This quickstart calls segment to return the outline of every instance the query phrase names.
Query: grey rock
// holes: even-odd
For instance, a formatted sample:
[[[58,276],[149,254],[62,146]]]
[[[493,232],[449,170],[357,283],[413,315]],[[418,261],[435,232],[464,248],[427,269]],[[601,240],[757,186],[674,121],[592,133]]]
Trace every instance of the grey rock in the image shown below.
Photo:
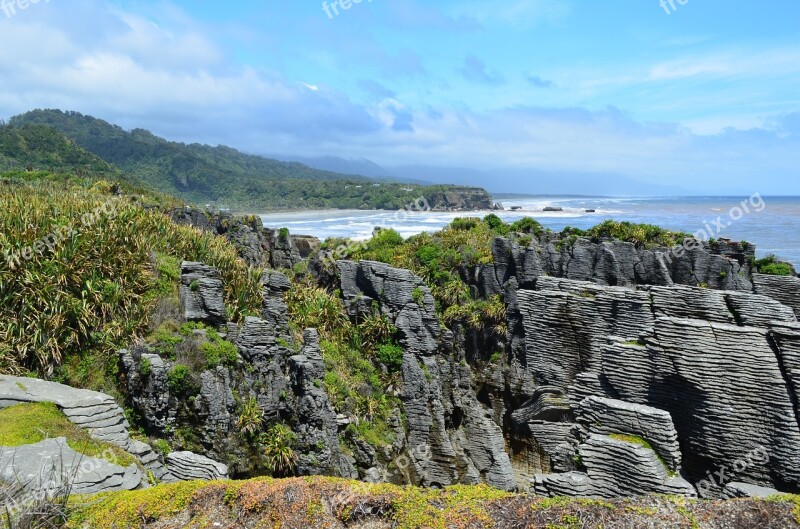
[[[223,287],[219,272],[216,268],[195,262],[183,262],[181,266],[181,278],[180,295],[184,318],[188,321],[196,321],[203,322],[213,325],[223,325],[227,320],[226,310],[224,304]]]
[[[289,360],[290,385],[297,400],[297,423],[295,429],[298,439],[297,452],[299,457],[298,473],[302,475],[329,474],[351,477],[357,477],[357,473],[341,450],[339,442],[337,416],[323,387],[321,381],[325,374],[325,368],[319,348],[319,339],[317,331],[313,329],[307,329],[304,333],[305,344],[300,355],[292,356]]]
[[[723,493],[723,497],[730,499],[737,498],[769,498],[780,494],[780,492],[775,489],[745,483],[733,482],[727,484],[724,488]]]
[[[23,378],[0,375],[0,409],[23,403],[55,403],[70,421],[87,430],[94,439],[109,442],[127,450],[130,444],[129,426],[123,411],[109,395],[86,390],[77,389],[64,385],[39,379]]]
[[[167,455],[166,460],[169,472],[166,482],[177,481],[182,481],[203,480],[208,481],[224,479],[228,479],[228,466],[220,463],[206,457],[186,451],[183,452],[173,452]]]
[[[753,274],[753,283],[755,293],[769,297],[790,308],[794,311],[796,316],[800,319],[800,278],[792,276],[777,276],[758,274]]]
[[[291,234],[284,236],[281,235],[281,230],[270,230],[265,230],[269,237],[271,254],[271,266],[276,269],[291,269],[298,263],[302,261],[300,250],[297,247]]]
[[[45,440],[35,444],[13,447],[0,447],[0,481],[17,485],[22,493],[53,493],[67,489],[76,494],[89,494],[136,489],[143,484],[144,475],[135,464],[127,468],[112,464],[102,459],[86,456],[71,449],[64,438]]]
[[[591,434],[628,434],[640,437],[646,440],[665,463],[670,471],[676,472],[680,470],[681,462],[681,455],[677,432],[674,427],[672,418],[668,412],[647,406],[641,405],[600,397],[588,397],[582,401],[577,412],[577,419],[586,429]]]

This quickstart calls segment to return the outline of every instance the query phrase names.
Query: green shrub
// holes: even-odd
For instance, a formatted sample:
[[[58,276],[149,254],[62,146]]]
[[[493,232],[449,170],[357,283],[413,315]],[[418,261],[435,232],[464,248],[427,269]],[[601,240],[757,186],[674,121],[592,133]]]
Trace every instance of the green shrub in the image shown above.
[[[177,364],[167,373],[168,385],[172,393],[182,396],[196,394],[199,390],[190,370],[187,366],[181,364]]]
[[[262,436],[261,441],[263,448],[263,452],[267,466],[272,473],[278,476],[283,477],[292,475],[295,471],[298,461],[298,457],[295,448],[297,437],[288,426],[281,424],[275,424]]]
[[[70,184],[65,190],[64,177],[60,175],[57,184],[45,176],[23,179],[12,177],[0,190],[0,341],[0,367],[7,373],[22,373],[31,369],[46,377],[63,366],[61,381],[103,390],[114,386],[112,365],[116,365],[116,351],[129,345],[135,336],[145,334],[160,298],[175,296],[180,260],[199,261],[218,268],[223,276],[225,301],[233,320],[259,312],[261,301],[260,270],[248,268],[229,241],[187,226],[179,226],[157,210],[143,208],[141,194],[135,198],[110,196],[83,184]],[[75,367],[90,358],[97,377],[74,379],[79,373]],[[39,252],[26,250],[52,235],[59,240]]]
[[[288,239],[290,235],[289,229],[285,227],[279,229],[279,238],[284,241]]]
[[[542,235],[545,230],[539,222],[532,218],[528,217],[525,217],[511,224],[510,232],[532,234],[538,236]]]
[[[140,362],[139,370],[140,374],[143,378],[148,378],[152,372],[152,368],[151,361],[147,358],[142,358]]]
[[[163,439],[157,439],[150,442],[151,446],[164,457],[170,454],[171,450],[171,446],[170,446],[169,442]]]
[[[404,349],[400,346],[395,344],[387,343],[378,345],[376,354],[379,361],[387,367],[391,371],[397,371],[402,368],[404,353]]]
[[[767,275],[784,276],[794,276],[794,271],[791,265],[787,263],[779,261],[775,255],[768,255],[767,257],[755,261],[754,265],[759,273]]]
[[[510,226],[507,224],[499,217],[495,214],[491,214],[484,217],[483,221],[489,228],[495,234],[503,236],[507,235],[510,231]]]
[[[246,402],[241,405],[239,415],[237,422],[237,428],[246,435],[250,436],[254,435],[262,428],[264,413],[261,409],[255,397],[250,397]]]
[[[413,291],[412,293],[412,297],[417,304],[421,306],[423,306],[424,302],[424,289],[420,287],[416,287]]]
[[[450,227],[455,230],[465,231],[469,231],[478,227],[481,221],[477,218],[471,217],[467,217],[465,218],[456,218],[451,222]]]
[[[236,346],[232,343],[222,339],[218,337],[202,344],[201,349],[205,357],[207,368],[212,369],[222,365],[229,366],[235,365],[238,358],[238,351]]]

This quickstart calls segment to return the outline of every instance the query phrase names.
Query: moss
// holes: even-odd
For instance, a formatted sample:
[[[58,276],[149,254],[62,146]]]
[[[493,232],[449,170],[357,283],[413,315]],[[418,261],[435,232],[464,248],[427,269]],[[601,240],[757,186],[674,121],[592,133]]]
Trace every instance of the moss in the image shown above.
[[[676,476],[677,474],[669,468],[666,462],[647,440],[639,436],[628,434],[612,434],[608,436],[613,439],[637,445],[650,450],[655,454],[658,459],[665,468],[668,474],[672,477]]]
[[[622,343],[629,346],[634,346],[642,348],[646,347],[646,344],[639,340],[628,340]]]
[[[21,404],[0,410],[0,446],[20,446],[34,444],[50,438],[66,438],[68,446],[77,452],[90,457],[100,457],[112,463],[126,467],[136,463],[136,459],[119,448],[108,443],[92,439],[87,431],[74,424],[53,403],[38,403],[34,404]]]
[[[199,489],[212,485],[207,482],[184,482],[179,484],[163,485],[140,491],[130,491],[104,494],[91,498],[91,501],[81,501],[81,498],[77,498],[67,525],[69,529],[88,527],[95,529],[114,529],[140,527],[146,524],[179,514],[188,507],[193,496]]]

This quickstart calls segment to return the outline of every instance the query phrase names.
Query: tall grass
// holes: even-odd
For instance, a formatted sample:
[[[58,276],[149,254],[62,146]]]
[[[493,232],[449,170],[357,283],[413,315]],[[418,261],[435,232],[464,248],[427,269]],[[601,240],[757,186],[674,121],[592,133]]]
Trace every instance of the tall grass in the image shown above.
[[[0,185],[0,373],[19,373],[30,371],[49,376],[68,358],[84,358],[96,355],[111,360],[115,349],[126,345],[146,328],[151,313],[158,302],[158,285],[154,255],[159,254],[174,258],[201,261],[220,269],[225,286],[225,300],[232,320],[257,310],[260,303],[259,270],[250,270],[238,257],[235,249],[225,240],[189,227],[179,226],[158,211],[144,208],[136,201],[107,192],[105,186],[82,187],[56,184],[46,179],[6,182]],[[24,252],[51,234],[62,234],[59,241],[16,260],[7,256]]]

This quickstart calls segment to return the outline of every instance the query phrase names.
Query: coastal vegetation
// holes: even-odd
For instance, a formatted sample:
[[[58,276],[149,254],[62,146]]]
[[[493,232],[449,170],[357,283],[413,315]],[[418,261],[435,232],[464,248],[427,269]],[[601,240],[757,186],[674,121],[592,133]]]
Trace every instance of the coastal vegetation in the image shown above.
[[[249,269],[238,257],[237,252],[227,241],[196,229],[177,225],[152,207],[142,207],[142,196],[122,194],[116,184],[84,178],[24,172],[3,174],[0,190],[0,250],[0,371],[6,373],[39,373],[74,385],[114,392],[115,352],[143,334],[166,313],[177,311],[178,263],[183,260],[201,261],[220,268],[224,278],[226,305],[234,321],[257,310],[260,271]],[[158,203],[158,194],[143,200]]]
[[[513,494],[481,486],[454,486],[441,489],[427,489],[371,484],[317,476],[313,477],[282,479],[261,478],[239,482],[190,482],[156,487],[148,490],[105,494],[93,499],[73,498],[67,524],[68,528],[92,527],[98,529],[113,529],[121,527],[139,527],[146,523],[167,529],[190,526],[241,524],[291,528],[314,527],[347,527],[364,524],[394,527],[398,529],[469,527],[499,528],[506,527],[541,527],[570,529],[584,527],[716,527],[715,519],[752,519],[755,527],[760,523],[776,522],[787,528],[800,521],[797,511],[798,499],[794,496],[778,496],[767,499],[743,499],[732,502],[701,502],[679,497],[660,497],[611,500],[552,498],[535,498],[522,494]]]

